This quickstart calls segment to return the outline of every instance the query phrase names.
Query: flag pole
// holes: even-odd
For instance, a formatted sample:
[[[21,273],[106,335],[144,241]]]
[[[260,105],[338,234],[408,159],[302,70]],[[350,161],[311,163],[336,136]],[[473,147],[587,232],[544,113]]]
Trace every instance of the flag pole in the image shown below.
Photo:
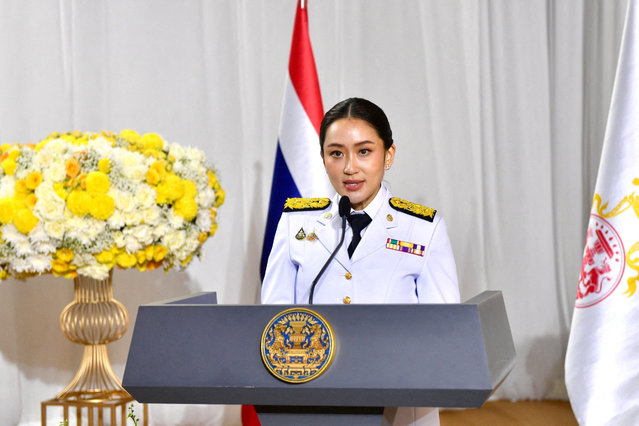
[[[306,0],[300,0],[300,5],[301,9],[305,9],[306,7]]]

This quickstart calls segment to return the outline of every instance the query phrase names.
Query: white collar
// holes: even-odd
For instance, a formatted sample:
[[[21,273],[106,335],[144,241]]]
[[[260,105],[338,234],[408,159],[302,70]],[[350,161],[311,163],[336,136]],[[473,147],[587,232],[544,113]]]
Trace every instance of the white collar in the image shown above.
[[[388,190],[385,185],[381,184],[380,188],[373,200],[362,210],[356,211],[351,208],[351,213],[359,214],[360,213],[364,213],[368,214],[368,216],[372,218],[376,215],[380,208],[384,200],[387,198]]]

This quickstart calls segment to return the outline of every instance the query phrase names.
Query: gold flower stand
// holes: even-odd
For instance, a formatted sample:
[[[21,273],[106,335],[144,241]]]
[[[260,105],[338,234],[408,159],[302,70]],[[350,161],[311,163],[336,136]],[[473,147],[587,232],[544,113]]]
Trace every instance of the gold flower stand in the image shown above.
[[[122,337],[126,331],[129,323],[129,316],[125,307],[118,301],[113,298],[112,271],[106,279],[98,280],[83,276],[77,276],[74,280],[74,300],[65,307],[60,317],[60,325],[63,332],[69,340],[85,345],[80,366],[71,382],[55,398],[41,402],[41,426],[47,426],[47,408],[57,406],[63,408],[63,418],[57,421],[69,419],[69,408],[75,408],[77,426],[82,425],[83,411],[87,412],[88,426],[103,425],[107,416],[109,425],[118,425],[117,415],[120,411],[120,424],[125,425],[127,416],[126,409],[135,399],[122,387],[120,380],[113,371],[107,352],[107,344]],[[143,403],[143,425],[148,425],[148,406]]]

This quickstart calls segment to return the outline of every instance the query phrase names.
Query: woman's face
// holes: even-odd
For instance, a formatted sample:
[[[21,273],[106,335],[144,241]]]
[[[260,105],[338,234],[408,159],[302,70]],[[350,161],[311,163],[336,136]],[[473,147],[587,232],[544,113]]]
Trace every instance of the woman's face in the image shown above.
[[[379,190],[386,166],[390,167],[393,162],[395,150],[394,144],[388,150],[384,150],[384,144],[374,127],[364,120],[355,118],[342,118],[332,123],[327,129],[323,149],[323,162],[331,183],[338,194],[349,196],[353,209],[360,210],[364,208],[372,201]]]

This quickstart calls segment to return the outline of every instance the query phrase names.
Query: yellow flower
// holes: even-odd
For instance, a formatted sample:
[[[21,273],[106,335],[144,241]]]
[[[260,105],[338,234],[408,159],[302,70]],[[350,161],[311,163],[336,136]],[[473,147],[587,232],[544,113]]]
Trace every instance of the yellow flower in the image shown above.
[[[135,255],[124,252],[117,254],[115,261],[116,260],[117,265],[123,268],[129,268],[135,266],[137,263],[137,259]]]
[[[156,263],[161,261],[165,258],[168,253],[168,249],[166,247],[159,245],[158,245],[154,247],[154,250],[153,259]]]
[[[11,151],[10,151],[8,155],[8,159],[9,158],[15,161],[20,154],[20,153],[19,149],[15,149]]]
[[[157,197],[156,201],[158,204],[169,203],[176,200],[180,199],[184,194],[184,184],[182,179],[173,173],[168,173],[164,181],[159,184],[156,189],[157,193]]]
[[[112,250],[104,250],[94,256],[99,263],[105,264],[110,266],[114,266],[115,262],[115,258],[114,254]]]
[[[7,175],[13,175],[17,167],[17,165],[16,161],[10,158],[7,158],[1,162],[0,165],[4,171]]]
[[[200,244],[203,244],[207,239],[209,235],[201,232],[198,237],[198,240]]]
[[[209,170],[207,172],[208,182],[208,186],[212,188],[218,183],[217,178],[213,171]]]
[[[27,182],[23,179],[19,180],[15,181],[14,188],[14,190],[18,198],[24,198],[30,191],[27,186]],[[21,195],[22,197],[19,196]]]
[[[110,161],[108,158],[102,158],[98,163],[98,170],[106,174],[110,171],[111,166]]]
[[[9,273],[5,270],[6,269],[0,268],[0,279],[4,280],[5,279],[9,277]]]
[[[138,264],[140,264],[140,265],[145,263],[147,259],[146,258],[146,254],[144,250],[139,250],[135,255],[137,259]]]
[[[141,139],[141,145],[143,149],[152,149],[159,150],[164,147],[164,142],[161,136],[155,133],[148,133],[143,135]]]
[[[61,248],[63,249],[58,249],[56,252],[56,258],[67,263],[71,262],[74,258],[74,254],[73,251],[67,248]]]
[[[161,180],[161,176],[160,175],[157,171],[152,168],[151,168],[147,171],[146,176],[146,180],[149,184],[154,186],[158,184]]]
[[[184,196],[186,197],[190,197],[195,198],[197,194],[197,188],[194,182],[189,180],[183,180],[184,184]]]
[[[6,152],[12,148],[12,145],[7,143],[0,145],[0,151],[5,152]]]
[[[217,223],[213,223],[209,231],[209,235],[212,236],[215,234],[218,228],[218,224]]]
[[[15,215],[16,209],[16,204],[13,198],[6,197],[0,199],[0,223],[5,224],[10,223],[13,219]]]
[[[85,180],[86,184],[86,188],[88,192],[93,193],[97,193],[106,194],[110,187],[110,183],[108,175],[100,171],[95,171],[88,173]]]
[[[67,192],[64,188],[64,184],[61,182],[59,182],[54,184],[54,191],[61,199],[66,200],[68,196]]]
[[[29,173],[26,179],[26,187],[31,190],[35,190],[40,184],[42,182],[43,178],[41,173],[37,171],[32,171],[34,172]]]
[[[150,261],[153,260],[154,252],[154,248],[152,245],[148,245],[150,246],[145,247],[144,251],[146,260]]]
[[[25,205],[31,209],[33,209],[35,206],[38,200],[35,194],[34,193],[30,193],[26,198],[25,201]]]
[[[215,208],[211,208],[210,210],[211,218],[211,222],[214,223],[216,218],[216,213],[217,209]]]
[[[65,166],[66,171],[67,175],[69,178],[73,178],[77,176],[79,174],[80,170],[80,165],[77,159],[75,158],[71,158],[66,161]]]
[[[68,263],[63,260],[59,259],[54,259],[52,262],[52,270],[55,276],[56,275],[62,275],[66,273],[69,269],[69,267]]]
[[[115,202],[113,198],[108,195],[104,194],[95,193],[91,195],[93,200],[90,209],[90,214],[95,218],[99,220],[105,220],[109,218],[113,213],[115,209]]]
[[[66,200],[67,206],[71,212],[75,215],[80,216],[84,216],[90,212],[91,208],[92,201],[92,197],[85,191],[81,190],[73,190],[68,196]]]
[[[192,220],[197,215],[198,209],[197,204],[194,198],[185,196],[175,202],[174,207],[174,212],[188,221]]]
[[[33,213],[29,208],[23,208],[18,210],[15,214],[13,221],[14,224],[18,230],[20,232],[26,235],[37,225],[39,221],[37,217]]]
[[[215,193],[216,197],[215,199],[214,206],[217,207],[221,206],[224,203],[225,199],[225,192],[221,187],[217,189],[216,189]]]
[[[127,129],[120,131],[119,136],[129,142],[129,143],[136,144],[140,141],[141,137],[140,136],[136,131],[128,129]]]

